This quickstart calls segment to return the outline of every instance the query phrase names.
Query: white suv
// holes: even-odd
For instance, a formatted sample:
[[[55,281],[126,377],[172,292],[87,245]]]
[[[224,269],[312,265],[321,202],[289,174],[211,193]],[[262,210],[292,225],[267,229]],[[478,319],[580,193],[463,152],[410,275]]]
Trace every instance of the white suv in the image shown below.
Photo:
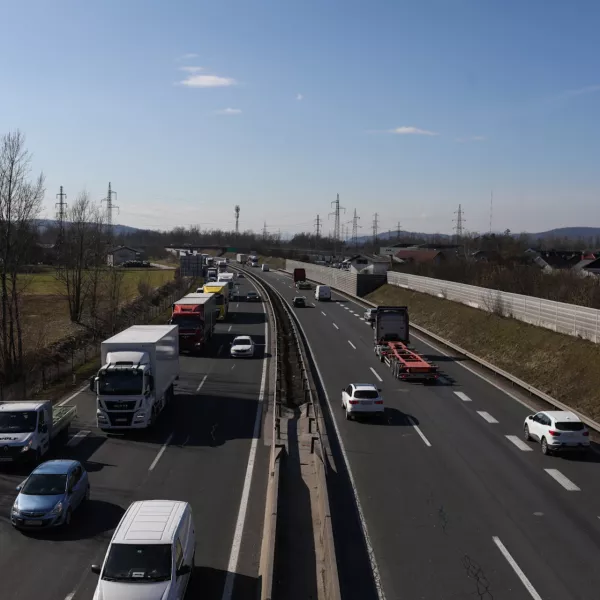
[[[380,394],[381,390],[372,384],[351,384],[342,390],[341,404],[345,412],[346,419],[350,419],[357,415],[375,415],[383,417],[384,413],[384,404],[383,399]]]
[[[564,450],[575,450],[586,451],[590,448],[589,431],[583,422],[574,413],[567,411],[542,411],[526,417],[524,425],[524,438],[528,441],[532,439],[540,441],[543,454],[549,454],[553,452]]]

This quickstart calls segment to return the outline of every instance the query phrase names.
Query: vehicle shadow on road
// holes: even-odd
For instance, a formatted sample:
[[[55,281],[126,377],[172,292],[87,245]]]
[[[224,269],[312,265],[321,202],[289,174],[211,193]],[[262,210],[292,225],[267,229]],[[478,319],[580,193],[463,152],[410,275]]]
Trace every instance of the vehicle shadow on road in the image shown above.
[[[357,420],[368,425],[393,426],[402,426],[409,427],[415,425],[419,425],[419,420],[415,417],[392,407],[385,407],[385,411],[383,416],[367,416],[363,417],[359,416]]]
[[[553,456],[553,458],[557,457],[569,462],[574,462],[593,463],[600,464],[600,450],[598,449],[598,445],[592,444],[592,448],[587,452],[583,453],[579,453],[574,451],[559,453]]]
[[[228,573],[227,571],[210,567],[195,565],[193,569],[185,596],[185,600],[195,600],[199,598],[221,598]],[[240,574],[236,574],[234,581],[234,590],[233,597],[241,599],[246,598],[255,598],[259,597],[260,582],[258,578]]]
[[[228,321],[224,322],[235,326],[240,325],[247,325],[260,324],[265,323],[266,319],[264,312],[253,312],[239,311],[230,312]]]

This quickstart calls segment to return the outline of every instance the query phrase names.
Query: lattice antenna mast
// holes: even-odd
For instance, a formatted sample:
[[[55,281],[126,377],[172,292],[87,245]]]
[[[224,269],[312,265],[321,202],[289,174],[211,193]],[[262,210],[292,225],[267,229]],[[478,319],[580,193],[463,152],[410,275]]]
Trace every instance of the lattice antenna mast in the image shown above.
[[[454,231],[455,229],[455,234],[458,239],[462,238],[464,234],[464,229],[463,229],[465,221],[461,203],[458,208],[458,210],[454,214],[458,215],[453,221],[455,224]]]
[[[351,238],[353,247],[354,246],[358,246],[358,229],[362,227],[358,225],[358,220],[359,222],[360,218],[357,214],[357,212],[355,208],[354,211],[352,222],[352,238]]]
[[[378,219],[379,215],[378,213],[375,213],[372,225],[373,243],[376,244],[377,242],[378,233],[379,225]]]
[[[58,201],[55,205],[57,210],[56,214],[56,218],[58,225],[58,234],[56,244],[60,249],[64,236],[64,225],[66,218],[66,212],[67,204],[66,200],[67,196],[63,190],[63,186],[60,186],[60,192],[56,196]]]
[[[262,233],[263,240],[266,240],[268,235],[267,224],[265,220],[264,223]]]
[[[236,237],[239,233],[239,224],[240,206],[236,204],[235,209],[235,231]]]
[[[107,213],[107,224],[110,229],[112,229],[113,221],[113,210],[117,210],[118,213],[120,208],[113,203],[113,196],[117,195],[116,191],[112,190],[111,184],[109,181],[108,189],[108,193],[106,198],[101,201],[107,203],[106,209]]]
[[[317,215],[314,225],[315,225],[315,235],[318,239],[321,235],[322,225],[322,222],[320,218],[320,215]]]
[[[333,236],[336,241],[339,241],[341,238],[341,232],[340,213],[343,209],[344,213],[346,209],[340,205],[339,194],[337,194],[336,200],[331,202],[334,207],[334,211],[328,215],[330,216],[334,215],[334,229]]]
[[[400,239],[401,235],[401,225],[399,221],[398,221],[397,225],[396,238],[399,239]]]

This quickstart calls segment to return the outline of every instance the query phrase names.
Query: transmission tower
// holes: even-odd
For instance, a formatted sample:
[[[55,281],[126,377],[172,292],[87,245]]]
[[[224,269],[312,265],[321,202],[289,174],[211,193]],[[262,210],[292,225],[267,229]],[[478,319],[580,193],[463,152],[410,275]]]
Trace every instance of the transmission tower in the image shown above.
[[[320,215],[317,215],[314,225],[316,230],[315,234],[318,239],[321,235],[322,223],[320,219]]]
[[[107,224],[110,229],[112,229],[113,219],[112,220],[113,214],[113,210],[115,209],[119,212],[119,207],[113,204],[113,195],[117,195],[116,191],[112,190],[110,181],[108,187],[108,193],[106,198],[101,201],[107,203]]]
[[[328,214],[329,216],[334,215],[335,218],[334,223],[334,229],[333,236],[336,241],[339,241],[341,237],[341,233],[340,212],[342,209],[345,213],[346,208],[340,206],[339,195],[338,193],[336,200],[331,202],[331,203],[335,208],[333,212]]]
[[[268,233],[267,228],[267,224],[265,220],[264,223],[262,233],[263,240],[266,240],[267,238]]]
[[[58,201],[55,205],[56,209],[57,207],[56,219],[58,223],[58,233],[56,242],[56,246],[60,248],[62,244],[64,235],[64,225],[66,218],[66,210],[67,204],[66,200],[67,196],[63,190],[63,186],[60,186],[60,192],[56,196]]]
[[[456,224],[454,228],[457,239],[460,239],[463,235],[463,227],[465,220],[463,215],[462,206],[460,203],[458,209],[454,214],[458,216],[452,221]]]
[[[354,211],[354,215],[352,221],[352,245],[356,247],[357,245],[358,247],[358,229],[362,227],[358,225],[358,221],[360,218],[357,214],[357,212],[355,208]]]
[[[240,206],[236,204],[235,209],[235,231],[236,237],[239,233],[239,222]]]
[[[372,225],[373,243],[374,244],[378,243],[377,242],[378,231],[379,225],[378,220],[379,214],[375,212]]]
[[[399,221],[398,220],[396,234],[396,238],[399,240],[401,236],[401,225]]]

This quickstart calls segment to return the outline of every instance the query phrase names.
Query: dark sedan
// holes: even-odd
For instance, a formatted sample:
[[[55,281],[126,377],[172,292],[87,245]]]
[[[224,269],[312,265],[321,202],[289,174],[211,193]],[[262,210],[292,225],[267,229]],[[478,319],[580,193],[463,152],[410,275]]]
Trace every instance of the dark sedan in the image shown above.
[[[306,307],[306,298],[304,297],[294,297],[293,302],[294,307]]]
[[[246,297],[246,301],[249,302],[259,302],[261,301],[261,297],[260,297],[257,292],[251,291],[247,293]]]

